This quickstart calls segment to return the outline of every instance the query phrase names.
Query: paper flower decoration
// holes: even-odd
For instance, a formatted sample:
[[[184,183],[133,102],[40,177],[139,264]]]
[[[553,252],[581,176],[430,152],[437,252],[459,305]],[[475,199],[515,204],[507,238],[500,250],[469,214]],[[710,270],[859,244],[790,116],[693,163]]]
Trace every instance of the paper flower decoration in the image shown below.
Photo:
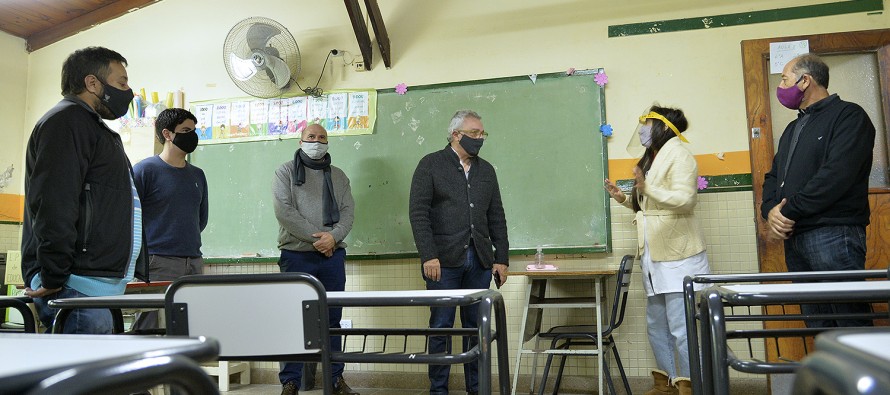
[[[608,137],[612,136],[613,132],[613,127],[609,124],[605,124],[601,125],[600,130],[603,135],[603,136]]]
[[[406,84],[404,83],[400,83],[395,86],[395,92],[400,95],[404,95],[407,91],[408,89]]]
[[[573,75],[575,71],[575,68],[570,68],[566,70],[566,75],[569,76]]]
[[[603,72],[601,71],[596,74],[594,78],[596,83],[600,86],[602,87],[608,83],[608,79],[607,75]]]
[[[703,190],[707,188],[708,187],[708,183],[707,179],[701,176],[699,176],[698,179],[698,190]]]

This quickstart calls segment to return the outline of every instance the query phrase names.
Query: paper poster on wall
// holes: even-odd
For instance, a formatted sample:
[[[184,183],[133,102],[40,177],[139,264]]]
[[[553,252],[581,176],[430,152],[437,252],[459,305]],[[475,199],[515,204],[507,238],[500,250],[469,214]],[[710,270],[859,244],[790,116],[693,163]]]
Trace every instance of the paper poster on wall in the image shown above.
[[[250,105],[248,101],[233,102],[231,106],[230,123],[230,127],[229,129],[231,137],[246,137],[250,135],[249,119],[250,113]]]
[[[265,135],[268,129],[268,101],[264,100],[251,101],[250,114],[250,136],[261,136]]]
[[[309,124],[315,123],[323,126],[333,135],[352,135],[371,134],[376,120],[376,90],[332,90],[318,97],[307,96],[303,95],[269,99],[243,98],[223,99],[193,102],[191,108],[198,118],[199,144],[211,144],[235,142],[292,138],[299,138],[302,131]],[[202,133],[202,125],[212,125],[212,134]]]
[[[300,135],[307,125],[307,109],[308,101],[306,96],[292,97],[294,98],[284,99],[289,102],[288,107],[288,125],[287,134],[292,135]]]
[[[325,127],[330,134],[343,134],[346,129],[347,109],[347,93],[336,93],[328,95],[328,113],[326,119],[326,123]]]
[[[213,104],[205,104],[203,105],[195,105],[193,113],[197,119],[196,130],[200,140],[207,140],[212,138],[213,112]]]
[[[230,138],[228,131],[230,108],[230,103],[218,103],[214,105],[213,114],[213,121],[212,140]]]
[[[786,64],[791,60],[798,56],[809,52],[809,45],[808,40],[799,40],[801,41],[780,42],[770,43],[770,74],[781,74]]]

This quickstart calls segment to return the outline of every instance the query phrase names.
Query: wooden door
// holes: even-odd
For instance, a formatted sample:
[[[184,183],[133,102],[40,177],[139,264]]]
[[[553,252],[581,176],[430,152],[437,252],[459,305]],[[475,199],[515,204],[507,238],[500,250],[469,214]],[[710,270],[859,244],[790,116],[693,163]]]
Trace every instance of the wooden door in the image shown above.
[[[769,43],[809,39],[810,52],[824,56],[869,53],[876,57],[880,94],[879,112],[884,116],[872,119],[880,137],[876,138],[875,161],[878,167],[873,168],[873,175],[879,170],[886,176],[889,151],[887,133],[890,129],[890,29],[775,38],[741,41],[742,54],[752,174],[758,256],[760,272],[785,272],[784,251],[782,241],[766,238],[767,224],[760,214],[762,189],[764,176],[771,167],[778,135],[783,130],[772,130],[771,97],[774,93],[769,87]],[[869,200],[871,207],[871,224],[867,229],[867,254],[866,269],[887,268],[890,257],[890,185],[886,181],[886,177],[877,177],[883,180],[869,187]],[[770,341],[767,345],[767,358],[772,361],[779,357],[799,359],[805,354],[804,345],[798,341],[782,341],[778,346]],[[767,323],[766,328],[803,327],[803,322],[789,322]],[[769,309],[770,314],[781,314],[782,311]],[[855,102],[855,98],[841,97]]]

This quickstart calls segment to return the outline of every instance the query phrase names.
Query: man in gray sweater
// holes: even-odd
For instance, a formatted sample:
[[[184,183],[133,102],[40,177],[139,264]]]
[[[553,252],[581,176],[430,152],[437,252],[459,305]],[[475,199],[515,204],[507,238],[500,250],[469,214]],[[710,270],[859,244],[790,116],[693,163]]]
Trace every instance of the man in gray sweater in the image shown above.
[[[477,156],[487,135],[478,114],[469,110],[461,110],[454,115],[448,129],[448,144],[444,149],[427,155],[419,162],[412,179],[409,203],[409,215],[416,245],[422,264],[422,273],[428,290],[457,289],[488,289],[493,276],[498,287],[506,280],[508,267],[508,249],[507,226],[496,174],[493,165]],[[451,365],[431,365],[429,369],[430,395],[448,394],[448,378]],[[455,307],[431,307],[430,328],[453,328],[455,316]],[[464,364],[466,393],[476,395],[478,385],[477,362]],[[477,317],[478,305],[461,308],[461,321],[464,328],[478,328]],[[450,352],[450,343],[446,336],[432,336],[429,341],[429,353]],[[463,337],[463,352],[478,344],[478,339]]]
[[[295,153],[294,159],[283,164],[277,169],[273,183],[274,211],[280,226],[278,245],[281,252],[279,263],[281,272],[304,272],[318,278],[327,291],[344,291],[346,282],[345,267],[346,244],[342,242],[352,228],[354,217],[354,203],[348,179],[344,172],[331,164],[331,156],[327,153],[328,143],[327,132],[321,125],[313,124],[304,129],[301,136],[300,147]],[[282,395],[298,394],[302,378],[303,363],[282,363],[279,378],[283,386]],[[358,395],[343,380],[344,363],[333,363],[332,370],[335,395]],[[330,327],[339,328],[343,308],[330,308],[329,315]],[[339,336],[331,336],[331,349],[336,352],[341,350],[341,340]]]

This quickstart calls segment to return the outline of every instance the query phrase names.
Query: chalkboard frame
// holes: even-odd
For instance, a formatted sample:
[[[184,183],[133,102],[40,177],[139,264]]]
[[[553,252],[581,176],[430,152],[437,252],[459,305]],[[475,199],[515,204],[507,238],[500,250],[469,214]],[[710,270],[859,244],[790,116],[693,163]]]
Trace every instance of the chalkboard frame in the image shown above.
[[[605,217],[605,244],[588,246],[568,246],[544,247],[543,251],[547,254],[573,254],[596,253],[607,253],[612,251],[611,216],[608,193],[602,191],[605,197],[602,209]],[[516,76],[454,82],[416,86],[411,86],[411,90],[439,89],[477,84],[485,84],[529,80],[532,76]],[[405,259],[418,257],[417,252],[406,252],[390,253],[383,252],[379,253],[370,253],[348,254],[348,260],[356,260]],[[258,256],[210,257],[206,259],[209,263],[217,263],[273,262],[279,258],[265,255]],[[605,97],[604,89],[599,88],[599,108],[592,111],[598,111],[601,124],[607,124],[606,118]],[[608,159],[607,140],[605,136],[600,135],[602,147],[602,167],[604,175],[608,175]],[[522,247],[520,248],[510,248],[509,255],[526,255],[535,253],[535,248]],[[566,78],[566,72],[537,74],[537,80],[545,80],[551,78]],[[577,70],[574,74],[580,76],[589,76],[602,73],[604,69]],[[380,104],[379,95],[395,93],[395,89],[378,89],[378,107]],[[379,120],[375,129],[380,125]]]

